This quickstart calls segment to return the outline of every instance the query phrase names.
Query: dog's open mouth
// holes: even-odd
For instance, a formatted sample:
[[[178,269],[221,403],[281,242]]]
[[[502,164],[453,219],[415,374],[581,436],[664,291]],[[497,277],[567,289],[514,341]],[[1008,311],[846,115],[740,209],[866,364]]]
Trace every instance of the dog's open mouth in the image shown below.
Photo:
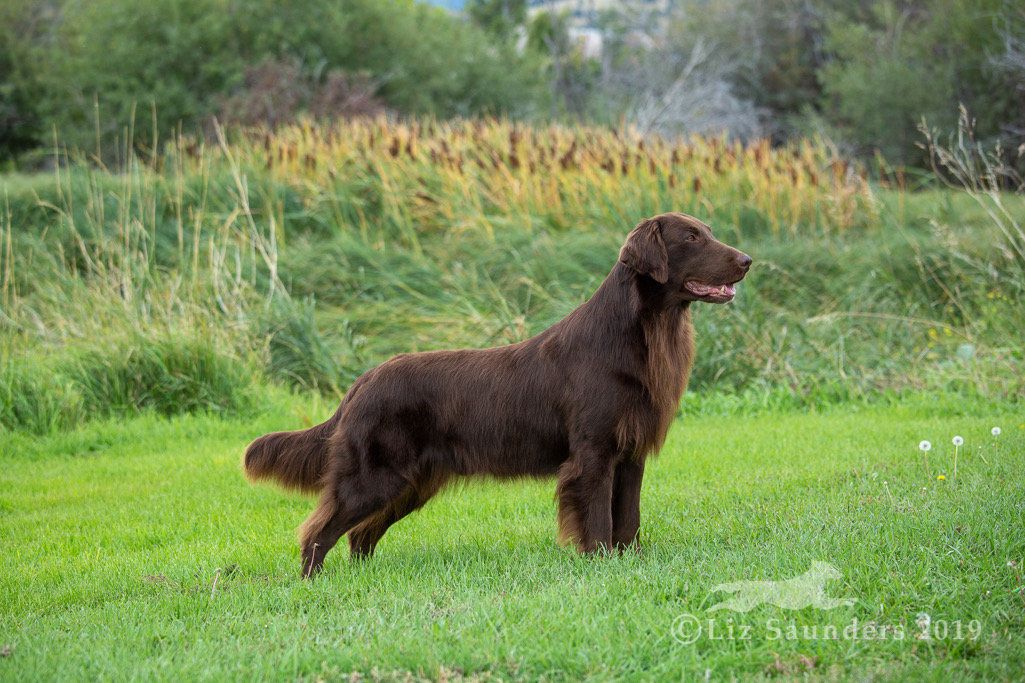
[[[725,303],[731,301],[734,297],[736,293],[735,283],[718,285],[711,285],[695,281],[687,281],[684,285],[686,290],[705,301],[716,303]]]

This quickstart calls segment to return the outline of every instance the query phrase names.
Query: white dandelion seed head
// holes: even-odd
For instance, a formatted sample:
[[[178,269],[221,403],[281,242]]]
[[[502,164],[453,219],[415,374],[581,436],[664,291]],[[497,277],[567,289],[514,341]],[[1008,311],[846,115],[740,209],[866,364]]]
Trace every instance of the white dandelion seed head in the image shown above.
[[[928,452],[931,448],[931,443],[926,440],[922,440],[919,445],[919,449],[924,452]]]
[[[953,437],[952,441],[953,445],[958,446],[959,446],[963,445],[964,441],[964,439],[959,435],[957,435]]]
[[[991,434],[995,437],[1000,435],[1001,431],[1000,427],[994,426],[991,430]]]

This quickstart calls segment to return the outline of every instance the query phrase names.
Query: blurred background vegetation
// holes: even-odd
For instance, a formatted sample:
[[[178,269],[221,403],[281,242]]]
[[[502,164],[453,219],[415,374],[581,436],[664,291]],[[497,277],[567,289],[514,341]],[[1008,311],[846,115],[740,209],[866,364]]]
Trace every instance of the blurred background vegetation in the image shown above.
[[[715,0],[596,3],[612,9],[573,12],[573,3],[470,0],[454,11],[412,1],[120,0],[6,0],[0,11],[0,428],[48,432],[108,414],[254,411],[274,387],[340,397],[354,377],[396,352],[513,343],[546,328],[585,299],[611,268],[625,233],[642,217],[674,209],[696,214],[754,257],[757,264],[732,307],[702,307],[696,317],[701,351],[683,411],[731,411],[901,400],[910,391],[985,401],[1025,399],[1025,183],[1025,9],[1002,0],[885,2]]]
[[[496,115],[530,121],[551,120],[634,125],[666,136],[726,133],[740,138],[769,137],[777,142],[814,133],[826,134],[846,153],[875,161],[877,153],[892,166],[925,164],[916,129],[923,117],[932,126],[953,128],[960,104],[976,119],[976,134],[1013,150],[1025,142],[1025,7],[1014,0],[652,0],[641,2],[486,0],[441,3],[457,11],[406,0],[297,0],[288,3],[242,0],[6,0],[0,10],[0,157],[9,161],[32,150],[52,150],[55,130],[63,144],[115,154],[131,126],[135,146],[149,148],[179,131],[209,130],[210,122],[280,125],[307,116],[322,118],[387,111],[395,115],[461,116]]]

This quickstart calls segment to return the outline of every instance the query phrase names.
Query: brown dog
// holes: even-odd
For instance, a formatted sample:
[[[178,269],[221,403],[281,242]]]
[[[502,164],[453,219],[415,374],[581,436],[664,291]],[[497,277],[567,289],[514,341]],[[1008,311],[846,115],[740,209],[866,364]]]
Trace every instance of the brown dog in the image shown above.
[[[481,350],[440,351],[400,355],[358,377],[329,421],[303,431],[275,433],[258,438],[247,449],[243,463],[250,479],[275,478],[286,487],[321,492],[320,504],[301,529],[302,570],[306,577],[321,569],[326,553],[348,532],[352,556],[369,556],[389,526],[425,504],[452,476],[481,475],[508,477],[557,475],[560,539],[574,541],[582,552],[627,547],[638,538],[639,501],[645,458],[660,449],[687,382],[694,351],[691,302],[726,303],[752,263],[749,256],[714,239],[707,225],[690,216],[671,212],[642,222],[629,235],[615,266],[591,299],[539,335],[513,345]]]

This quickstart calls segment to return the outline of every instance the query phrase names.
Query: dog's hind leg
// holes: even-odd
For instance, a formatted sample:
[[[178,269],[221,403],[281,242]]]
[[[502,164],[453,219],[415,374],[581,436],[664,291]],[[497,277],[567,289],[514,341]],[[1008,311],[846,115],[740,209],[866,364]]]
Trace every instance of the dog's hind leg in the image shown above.
[[[616,549],[623,550],[637,542],[640,523],[640,498],[641,486],[644,470],[644,463],[642,459],[628,458],[616,466],[613,487],[612,509],[613,527],[613,543]]]
[[[320,570],[326,555],[344,534],[373,516],[382,512],[403,493],[405,482],[394,470],[382,467],[362,476],[351,473],[341,474],[324,489],[319,506],[304,524],[300,533],[301,540],[302,574],[308,578]]]
[[[378,543],[390,526],[421,507],[437,493],[446,481],[447,477],[434,477],[419,483],[415,486],[409,486],[385,509],[367,519],[349,532],[350,553],[353,558],[364,558],[372,555]]]

